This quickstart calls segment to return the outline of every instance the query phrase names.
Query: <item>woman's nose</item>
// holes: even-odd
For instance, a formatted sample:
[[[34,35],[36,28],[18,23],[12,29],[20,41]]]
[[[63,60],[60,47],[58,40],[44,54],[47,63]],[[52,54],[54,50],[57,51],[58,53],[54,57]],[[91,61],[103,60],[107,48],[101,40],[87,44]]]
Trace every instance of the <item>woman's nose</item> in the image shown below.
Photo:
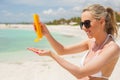
[[[86,28],[83,24],[81,27],[82,30],[86,30]]]

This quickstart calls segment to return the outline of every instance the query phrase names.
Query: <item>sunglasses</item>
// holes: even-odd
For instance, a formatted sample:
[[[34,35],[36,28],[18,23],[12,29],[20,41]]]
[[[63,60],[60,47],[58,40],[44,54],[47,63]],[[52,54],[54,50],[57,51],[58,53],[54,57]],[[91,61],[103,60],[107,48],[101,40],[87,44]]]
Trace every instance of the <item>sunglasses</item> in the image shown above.
[[[90,24],[91,21],[89,20],[85,20],[84,22],[80,22],[80,26],[81,30],[83,26],[84,25],[86,29],[90,28],[91,25]]]

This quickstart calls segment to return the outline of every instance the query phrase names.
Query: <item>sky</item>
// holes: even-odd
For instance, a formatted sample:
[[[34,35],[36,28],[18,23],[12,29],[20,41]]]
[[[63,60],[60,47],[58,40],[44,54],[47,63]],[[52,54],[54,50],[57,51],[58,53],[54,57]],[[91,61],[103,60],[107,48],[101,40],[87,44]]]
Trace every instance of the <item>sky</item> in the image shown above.
[[[0,0],[0,23],[12,23],[29,22],[33,22],[33,14],[35,14],[35,13],[39,15],[41,22],[46,22],[51,21],[57,19],[63,18],[68,19],[72,17],[80,17],[82,9],[87,6],[93,4],[100,4],[106,7],[112,7],[115,11],[120,12],[120,0]]]

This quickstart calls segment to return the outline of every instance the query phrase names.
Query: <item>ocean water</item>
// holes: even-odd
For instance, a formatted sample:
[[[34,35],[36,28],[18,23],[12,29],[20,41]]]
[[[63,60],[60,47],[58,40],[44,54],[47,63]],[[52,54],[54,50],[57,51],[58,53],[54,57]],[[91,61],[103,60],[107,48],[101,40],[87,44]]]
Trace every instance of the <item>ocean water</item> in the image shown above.
[[[28,47],[33,47],[43,49],[48,49],[53,50],[51,46],[48,41],[47,41],[45,37],[41,38],[43,39],[41,40],[40,41],[36,43],[37,42],[34,42],[35,37],[36,39],[36,35],[34,31],[32,30],[11,29],[1,29],[0,32],[0,61],[3,62],[8,62],[13,61],[11,62],[15,61],[14,62],[26,60],[36,60],[40,57],[37,56],[33,53],[27,50]],[[55,39],[64,45],[67,45],[72,44],[76,42],[79,42],[81,40],[80,37],[72,36],[65,35],[54,31],[55,32],[51,32],[51,33]]]

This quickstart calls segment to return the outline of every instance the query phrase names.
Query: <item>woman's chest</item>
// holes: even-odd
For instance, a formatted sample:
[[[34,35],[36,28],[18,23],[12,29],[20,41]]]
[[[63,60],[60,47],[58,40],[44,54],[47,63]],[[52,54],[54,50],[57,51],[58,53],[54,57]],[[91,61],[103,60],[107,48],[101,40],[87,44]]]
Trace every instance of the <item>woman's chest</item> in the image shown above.
[[[84,65],[88,63],[93,60],[97,60],[96,59],[100,54],[101,50],[97,50],[99,51],[89,51],[85,57],[84,61]]]

